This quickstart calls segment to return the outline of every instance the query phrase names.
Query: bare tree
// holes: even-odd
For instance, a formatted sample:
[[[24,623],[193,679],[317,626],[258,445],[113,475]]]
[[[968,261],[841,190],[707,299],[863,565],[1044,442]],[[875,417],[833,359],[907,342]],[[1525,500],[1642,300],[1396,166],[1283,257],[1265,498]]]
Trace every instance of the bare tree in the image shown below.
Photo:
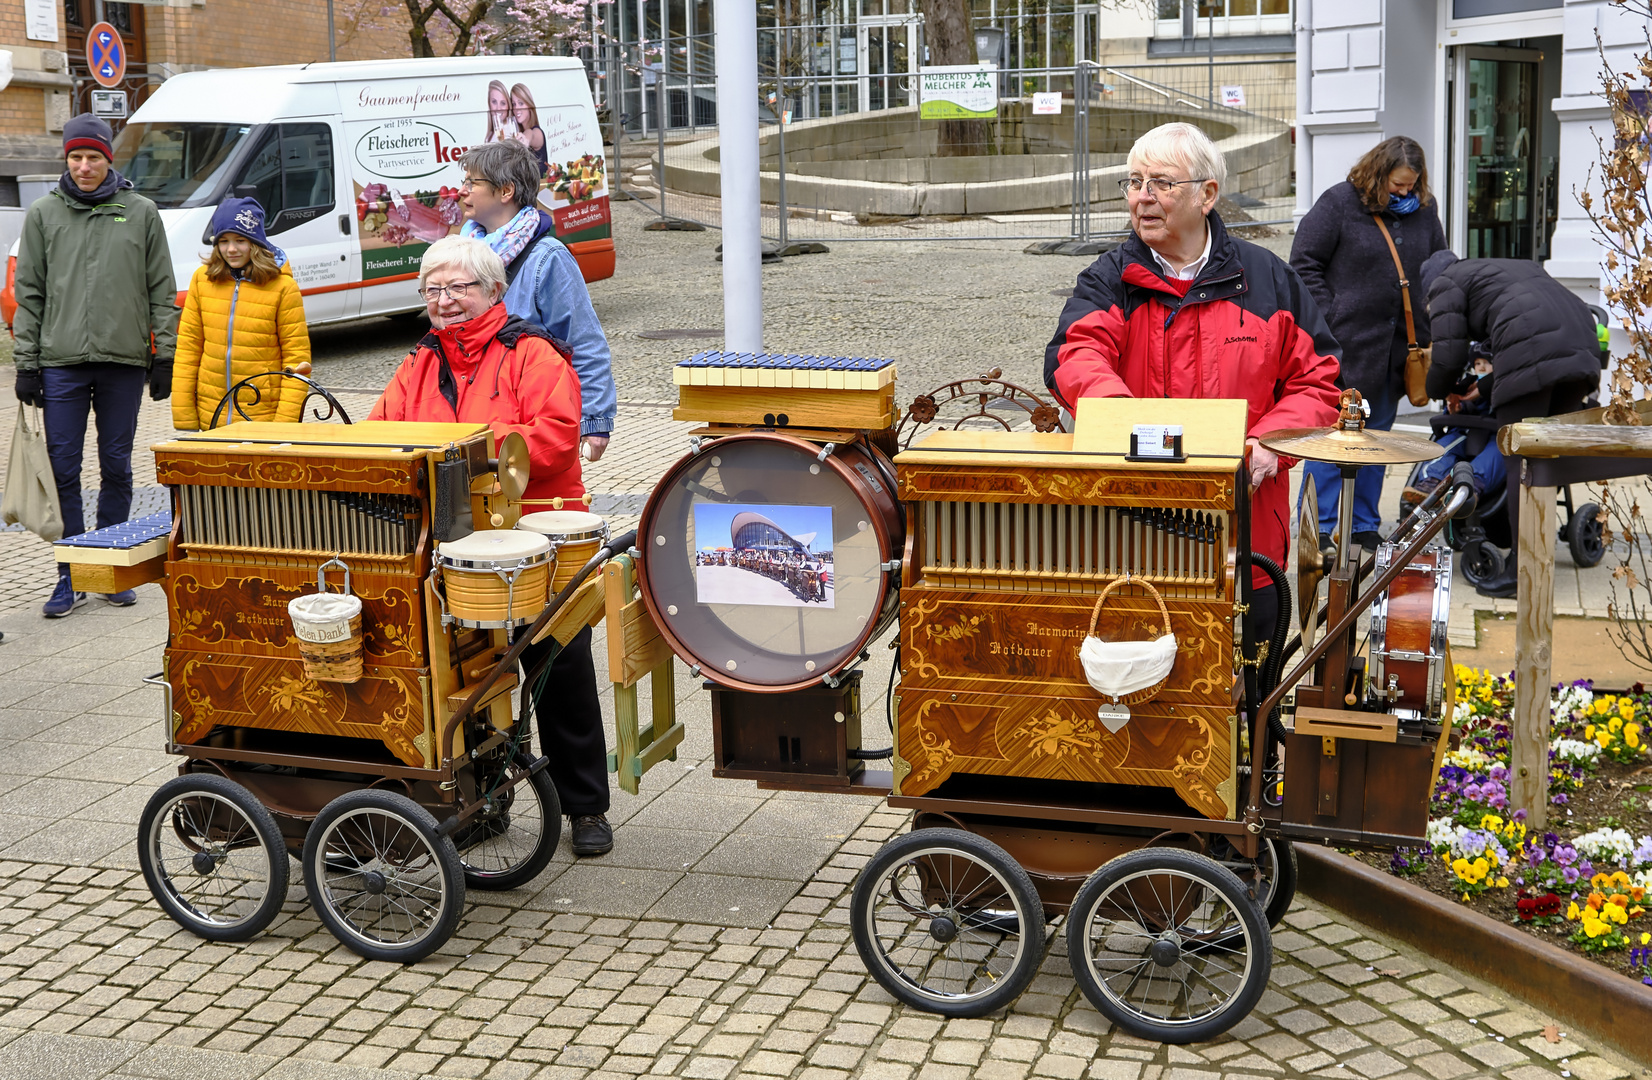
[[[1604,421],[1609,424],[1638,425],[1642,422],[1634,407],[1637,386],[1652,385],[1652,231],[1652,191],[1648,185],[1648,166],[1652,151],[1649,113],[1652,109],[1645,87],[1652,78],[1652,0],[1612,0],[1613,5],[1642,18],[1645,48],[1624,71],[1611,62],[1597,30],[1596,37],[1602,64],[1602,92],[1611,108],[1614,130],[1611,146],[1597,135],[1600,157],[1598,164],[1603,190],[1599,205],[1587,189],[1576,195],[1605,248],[1605,300],[1621,314],[1621,323],[1629,338],[1629,353],[1620,358],[1611,379],[1611,394]]]
[[[473,35],[479,23],[485,18],[493,4],[493,0],[456,0],[451,4],[446,0],[404,0],[410,20],[409,35],[413,57],[432,57],[437,56],[431,35],[433,31],[451,33],[450,55],[459,56],[471,51]]]

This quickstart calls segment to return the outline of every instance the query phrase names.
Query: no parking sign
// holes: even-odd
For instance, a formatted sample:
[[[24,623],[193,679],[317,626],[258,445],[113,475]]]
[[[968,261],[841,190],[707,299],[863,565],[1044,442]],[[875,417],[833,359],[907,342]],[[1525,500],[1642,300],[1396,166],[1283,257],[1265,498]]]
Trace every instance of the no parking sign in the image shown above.
[[[119,33],[109,22],[99,22],[88,31],[86,39],[86,54],[88,67],[93,78],[101,87],[112,88],[118,85],[124,78],[126,66],[126,53]]]

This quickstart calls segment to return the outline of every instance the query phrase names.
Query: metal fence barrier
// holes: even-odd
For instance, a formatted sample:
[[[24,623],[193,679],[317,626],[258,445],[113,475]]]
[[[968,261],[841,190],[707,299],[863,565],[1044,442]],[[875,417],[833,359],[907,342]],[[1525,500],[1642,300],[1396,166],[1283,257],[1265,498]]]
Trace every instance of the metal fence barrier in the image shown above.
[[[913,240],[1083,240],[1122,234],[1129,228],[1124,198],[1118,187],[1129,146],[1143,130],[1174,119],[1196,123],[1217,138],[1230,166],[1224,215],[1261,224],[1288,223],[1294,200],[1294,71],[1287,62],[1232,61],[1121,67],[1083,63],[1071,68],[1033,68],[1001,71],[998,116],[953,127],[943,145],[940,122],[918,119],[917,76],[908,73],[774,77],[763,83],[759,140],[764,237],[775,243]],[[716,126],[703,124],[705,87],[686,74],[653,72],[648,115],[683,123],[653,123],[646,140],[623,140],[623,116],[610,114],[616,145],[616,190],[636,193],[661,217],[721,227]],[[1047,86],[1062,95],[1059,115],[1035,114],[1032,98],[1004,91]],[[850,103],[874,106],[818,115],[822,103]]]

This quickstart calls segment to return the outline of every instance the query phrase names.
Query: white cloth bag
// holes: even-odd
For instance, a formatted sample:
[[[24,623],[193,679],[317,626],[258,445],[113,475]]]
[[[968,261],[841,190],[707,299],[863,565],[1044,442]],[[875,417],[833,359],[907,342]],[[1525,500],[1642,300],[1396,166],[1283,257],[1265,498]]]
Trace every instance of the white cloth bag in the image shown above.
[[[1133,582],[1146,590],[1159,607],[1164,630],[1160,636],[1147,640],[1106,641],[1096,635],[1096,631],[1102,607],[1115,589],[1132,582],[1132,575],[1127,574],[1104,588],[1093,609],[1088,634],[1080,646],[1079,655],[1088,683],[1108,700],[1098,709],[1098,719],[1110,732],[1117,733],[1130,719],[1130,704],[1149,699],[1157,693],[1158,686],[1168,678],[1177,656],[1177,642],[1172,632],[1168,611],[1158,591],[1147,581],[1138,579]],[[1127,701],[1133,695],[1141,695],[1137,700]]]
[[[20,402],[9,457],[3,497],[0,501],[0,521],[7,525],[20,523],[46,541],[53,542],[63,537],[63,522],[61,509],[44,433],[43,409],[31,409]]]

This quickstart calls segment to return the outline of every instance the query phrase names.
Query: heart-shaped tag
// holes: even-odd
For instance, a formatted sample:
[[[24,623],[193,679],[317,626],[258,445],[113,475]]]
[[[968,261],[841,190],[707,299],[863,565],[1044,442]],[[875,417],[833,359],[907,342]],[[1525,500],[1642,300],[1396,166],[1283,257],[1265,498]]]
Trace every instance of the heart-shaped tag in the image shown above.
[[[1129,707],[1121,703],[1103,704],[1098,710],[1098,719],[1110,732],[1115,734],[1129,722],[1131,715]]]

